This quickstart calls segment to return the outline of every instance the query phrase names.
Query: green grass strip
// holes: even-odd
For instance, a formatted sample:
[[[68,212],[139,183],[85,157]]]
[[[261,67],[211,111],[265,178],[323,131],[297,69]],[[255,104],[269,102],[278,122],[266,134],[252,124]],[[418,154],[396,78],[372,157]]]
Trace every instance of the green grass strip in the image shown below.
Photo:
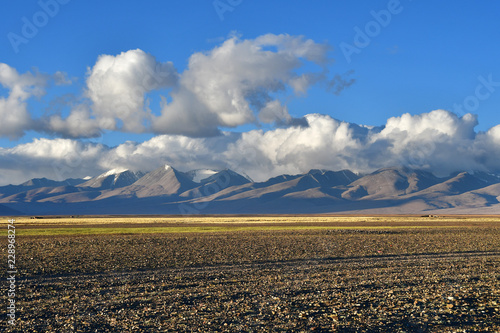
[[[92,228],[44,228],[28,229],[16,228],[16,236],[41,236],[64,235],[94,235],[117,234],[144,234],[148,233],[152,234],[165,233],[193,233],[216,232],[255,231],[270,231],[293,230],[335,230],[344,229],[349,230],[358,229],[371,230],[392,229],[410,229],[433,228],[454,228],[450,226],[388,226],[376,227],[372,226],[342,227],[320,226],[251,226],[238,227],[236,226],[228,227],[215,227],[208,226],[204,227],[147,227],[143,228],[139,227],[119,228],[100,227]],[[8,231],[0,231],[0,235],[6,236]]]

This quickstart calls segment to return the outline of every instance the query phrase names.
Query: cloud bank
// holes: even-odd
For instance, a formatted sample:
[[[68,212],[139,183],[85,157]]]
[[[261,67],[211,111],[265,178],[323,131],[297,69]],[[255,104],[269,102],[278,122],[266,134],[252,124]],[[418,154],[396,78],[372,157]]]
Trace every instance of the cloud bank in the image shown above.
[[[192,54],[184,71],[179,72],[171,62],[163,62],[141,50],[132,50],[115,55],[100,55],[93,66],[88,68],[83,91],[66,103],[67,114],[42,114],[29,109],[54,85],[71,85],[76,81],[59,71],[52,75],[40,73],[35,70],[22,73],[6,64],[0,64],[0,136],[16,140],[29,130],[52,134],[56,139],[41,138],[10,148],[0,148],[0,184],[19,183],[33,177],[46,177],[58,180],[74,177],[93,176],[113,168],[148,171],[166,163],[185,171],[197,168],[232,169],[259,180],[286,173],[295,174],[318,168],[334,170],[349,169],[358,172],[369,172],[382,167],[401,165],[429,170],[439,175],[444,175],[460,170],[500,172],[500,124],[485,132],[476,132],[477,118],[470,113],[460,117],[448,111],[438,110],[418,115],[406,114],[388,119],[384,126],[374,127],[340,121],[326,115],[310,114],[298,119],[292,117],[285,101],[306,93],[311,86],[318,84],[336,95],[354,83],[351,72],[329,76],[329,46],[298,36],[268,34],[252,39],[242,40],[233,36],[211,50]],[[81,141],[82,139],[99,137],[110,131],[133,133],[156,133],[156,137],[142,143],[126,142],[114,147]],[[273,130],[251,130],[243,133],[222,131],[246,124],[276,124]],[[152,105],[151,98],[155,94],[162,100],[160,105]]]
[[[432,112],[415,115],[406,114],[388,119],[383,127],[369,127],[340,121],[325,115],[310,114],[305,117],[308,123],[308,127],[297,127],[279,128],[267,131],[255,130],[243,133],[225,132],[220,136],[197,138],[178,135],[159,135],[143,143],[127,142],[115,147],[110,147],[100,144],[83,143],[73,139],[40,139],[8,149],[0,149],[1,183],[21,182],[33,177],[47,177],[60,180],[71,177],[93,176],[113,168],[125,168],[148,171],[166,163],[184,171],[202,167],[218,169],[229,168],[246,174],[255,180],[263,180],[283,173],[294,174],[308,171],[313,168],[336,170],[349,169],[358,172],[369,172],[382,167],[401,165],[429,170],[439,175],[444,175],[460,170],[500,172],[500,124],[485,132],[474,132],[477,122],[476,117],[470,114],[459,117],[449,111],[437,110]]]
[[[17,139],[23,136],[25,131],[33,128],[34,122],[27,108],[27,100],[33,97],[41,97],[45,92],[46,85],[49,78],[45,75],[38,73],[31,73],[19,74],[17,70],[6,64],[0,63],[0,85],[7,89],[7,97],[0,97],[0,136],[8,137],[11,139]]]

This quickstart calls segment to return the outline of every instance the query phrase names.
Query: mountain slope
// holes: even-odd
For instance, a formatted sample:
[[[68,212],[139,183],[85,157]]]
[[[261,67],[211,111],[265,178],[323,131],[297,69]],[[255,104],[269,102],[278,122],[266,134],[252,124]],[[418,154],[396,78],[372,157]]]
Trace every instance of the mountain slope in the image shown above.
[[[25,214],[21,212],[14,209],[8,207],[4,205],[0,205],[0,216],[14,216],[25,215]]]
[[[258,199],[262,202],[276,199],[284,196],[290,193],[303,191],[315,188],[321,188],[330,189],[336,186],[344,186],[348,184],[359,177],[353,173],[346,170],[334,172],[330,171],[312,170],[306,174],[296,175],[284,175],[272,178],[267,181],[260,183],[249,183],[228,188],[208,197],[199,200],[203,201],[220,200],[229,201],[249,199]],[[322,191],[325,197],[331,196]]]
[[[145,175],[143,172],[133,172],[129,170],[112,169],[79,185],[77,186],[84,188],[86,187],[98,190],[104,190],[118,188],[127,186],[132,184]]]
[[[194,182],[199,183],[200,183],[204,180],[215,174],[217,174],[218,171],[213,170],[209,169],[195,169],[197,170],[192,170],[185,173],[188,178]]]
[[[0,187],[0,198],[5,198],[12,195],[25,192],[36,189],[45,188],[50,188],[64,186],[76,186],[86,181],[83,179],[75,179],[71,178],[63,181],[58,181],[52,180],[45,178],[35,178],[27,181],[19,185],[8,185]]]
[[[220,191],[228,188],[237,187],[243,185],[251,183],[247,178],[231,170],[227,169],[215,173],[206,178],[201,180],[201,185],[197,187],[191,189],[181,194],[182,197],[195,198],[204,197],[220,192]]]
[[[342,194],[342,197],[349,200],[370,200],[386,198],[392,198],[421,191],[438,183],[442,180],[436,177],[431,173],[419,170],[414,170],[404,167],[394,167],[392,168],[383,168],[361,178],[351,183],[348,190]]]
[[[427,198],[453,195],[457,195],[474,190],[486,187],[494,184],[500,182],[497,178],[484,179],[483,177],[477,177],[476,175],[465,172],[461,172],[456,175],[416,193],[415,195],[428,197]]]
[[[457,182],[455,178],[454,181],[444,188],[449,192],[444,191],[439,187],[443,192],[432,192],[427,195],[427,197],[435,197],[433,201],[427,200],[430,202],[434,203],[435,206],[441,208],[481,208],[494,206],[500,204],[500,184],[495,184],[484,187],[476,188],[470,191],[458,192],[456,187],[464,188],[471,187],[473,188],[479,185],[474,180],[465,184],[462,181],[460,184],[456,184]],[[451,194],[440,196],[435,193],[451,193]],[[459,177],[459,179],[462,180],[469,177]]]
[[[100,196],[97,199],[109,198],[114,196],[121,197],[135,197],[139,198],[161,196],[176,196],[199,185],[200,184],[194,182],[185,174],[167,165],[165,165],[145,175],[132,184],[121,188],[105,192]]]
[[[76,186],[86,181],[83,179],[75,179],[73,178],[67,179],[63,181],[56,181],[45,178],[34,178],[20,185],[22,186],[34,188],[46,187],[67,186]]]
[[[56,187],[47,187],[37,188],[17,193],[0,199],[0,202],[6,203],[13,202],[35,202],[47,199],[47,198],[69,194],[70,193],[78,192],[81,190],[79,188],[72,186],[58,186]]]
[[[183,173],[167,165],[166,165],[147,174],[133,184],[133,186],[141,186],[145,189],[140,191],[145,194],[151,193],[154,195],[168,195],[179,194],[198,185]]]

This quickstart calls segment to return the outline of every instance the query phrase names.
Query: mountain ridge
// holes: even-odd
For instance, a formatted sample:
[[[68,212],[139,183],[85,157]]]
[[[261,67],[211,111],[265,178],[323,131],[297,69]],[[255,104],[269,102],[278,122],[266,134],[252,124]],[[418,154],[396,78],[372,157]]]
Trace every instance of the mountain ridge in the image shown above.
[[[212,214],[243,213],[247,214],[274,213],[393,213],[462,212],[469,210],[476,213],[481,210],[500,213],[500,176],[483,172],[457,172],[446,177],[438,177],[428,171],[399,166],[380,169],[368,174],[360,175],[348,170],[335,171],[314,169],[302,174],[276,176],[262,182],[253,182],[247,177],[229,169],[222,170],[198,169],[184,173],[168,165],[164,165],[148,173],[134,172],[122,169],[109,171],[87,180],[77,180],[58,182],[42,178],[26,182],[20,185],[9,185],[0,187],[0,216],[16,211],[25,214],[169,214],[187,213],[192,214]]]

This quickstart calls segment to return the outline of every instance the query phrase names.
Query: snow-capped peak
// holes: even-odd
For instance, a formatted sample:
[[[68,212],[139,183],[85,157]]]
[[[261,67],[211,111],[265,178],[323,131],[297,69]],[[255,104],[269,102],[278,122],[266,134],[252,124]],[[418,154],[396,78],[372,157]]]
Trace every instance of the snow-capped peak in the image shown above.
[[[102,178],[107,177],[111,175],[116,175],[124,172],[128,170],[129,169],[121,168],[114,168],[116,169],[112,169],[98,176],[97,178]]]
[[[171,168],[171,166],[167,164],[165,164],[165,166],[164,166],[166,171],[170,170]]]

